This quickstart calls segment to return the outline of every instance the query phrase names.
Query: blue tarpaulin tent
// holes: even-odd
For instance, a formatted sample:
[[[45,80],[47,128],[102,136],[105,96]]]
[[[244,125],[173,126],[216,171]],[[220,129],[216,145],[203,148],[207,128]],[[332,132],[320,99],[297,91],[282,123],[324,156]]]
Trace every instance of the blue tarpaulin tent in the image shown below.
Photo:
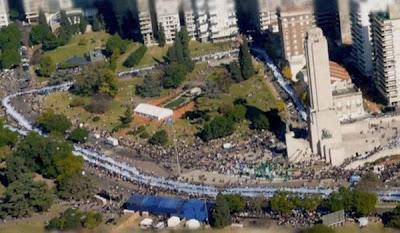
[[[152,196],[148,195],[132,194],[128,200],[125,205],[128,210],[137,211],[145,211],[149,212],[153,214],[158,214],[162,215],[175,216],[189,220],[190,219],[195,219],[201,222],[205,222],[208,221],[208,214],[214,205],[201,200],[193,200],[195,199],[188,200],[176,198],[161,196]]]

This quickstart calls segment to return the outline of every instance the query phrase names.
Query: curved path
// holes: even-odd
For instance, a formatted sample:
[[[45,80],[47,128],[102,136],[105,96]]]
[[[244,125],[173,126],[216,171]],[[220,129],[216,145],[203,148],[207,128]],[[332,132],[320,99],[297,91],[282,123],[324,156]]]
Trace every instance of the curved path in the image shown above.
[[[311,194],[320,194],[327,197],[333,190],[331,189],[324,189],[314,188],[310,189],[306,188],[283,188],[279,189],[266,186],[252,187],[241,187],[222,189],[212,186],[191,184],[179,181],[167,179],[163,177],[150,176],[141,172],[136,168],[124,163],[119,162],[103,154],[83,148],[78,145],[74,145],[74,154],[83,157],[86,162],[95,165],[113,173],[120,175],[128,180],[156,187],[172,190],[183,193],[213,196],[217,195],[220,192],[224,193],[239,194],[245,196],[253,197],[262,195],[267,196],[271,196],[278,191],[284,191],[300,195]],[[29,94],[40,94],[45,95],[54,92],[67,90],[73,83],[67,83],[60,85],[47,87],[16,93],[3,98],[2,103],[8,115],[12,117],[22,129],[18,129],[10,126],[7,127],[25,136],[29,131],[35,131],[40,133],[40,131],[34,128],[32,124],[21,114],[15,109],[11,102],[13,98]],[[400,200],[400,192],[396,190],[389,191],[378,193],[380,200]]]

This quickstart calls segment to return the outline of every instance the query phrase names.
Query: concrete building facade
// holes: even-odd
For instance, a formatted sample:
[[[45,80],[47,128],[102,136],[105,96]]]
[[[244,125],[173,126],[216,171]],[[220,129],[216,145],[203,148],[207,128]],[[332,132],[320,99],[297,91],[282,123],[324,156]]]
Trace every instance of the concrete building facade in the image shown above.
[[[304,43],[306,32],[313,27],[315,22],[314,18],[314,14],[312,5],[306,5],[299,6],[286,6],[279,9],[277,13],[278,17],[279,32],[280,32],[283,57],[289,62],[293,77],[294,80],[298,72],[302,70],[306,63],[304,55]]]
[[[23,0],[23,5],[26,17],[29,23],[34,23],[38,20],[39,12],[41,9],[44,13],[53,14],[61,10],[69,10],[73,8],[74,6],[72,0]]]
[[[374,58],[373,56],[374,72],[374,81],[376,88],[386,100],[389,105],[398,105],[400,102],[400,30],[400,6],[394,4],[389,6],[387,11],[378,12],[371,14],[371,31],[372,43]]]
[[[319,155],[328,162],[334,166],[340,165],[345,160],[345,153],[342,141],[342,134],[336,112],[333,107],[333,100],[331,84],[331,80],[327,41],[320,28],[313,28],[307,32],[305,43],[305,51],[307,63],[307,72],[309,79],[309,88],[308,92],[310,97],[310,105],[308,121],[309,125],[310,146],[313,154]]]
[[[351,26],[350,13],[350,0],[337,0],[337,4],[339,17],[340,35],[341,44],[344,45],[348,45],[352,44]]]
[[[156,45],[156,43],[154,33],[155,25],[153,25],[153,23],[151,11],[150,4],[149,0],[137,0],[137,12],[139,21],[140,31],[145,45],[148,46]]]
[[[179,12],[180,5],[180,1],[176,0],[155,0],[155,8],[156,20],[159,31],[161,26],[165,34],[166,44],[173,44],[176,34],[176,32],[180,31],[181,27]]]
[[[371,77],[373,73],[372,54],[371,38],[370,23],[370,13],[381,11],[385,11],[388,5],[394,2],[394,0],[352,0],[350,6],[351,28],[353,47],[352,53],[353,61],[356,67],[360,72],[362,74],[367,77]]]
[[[270,30],[274,32],[279,32],[278,19],[276,12],[278,7],[282,5],[282,0],[258,0],[258,11],[259,9],[258,15],[259,13],[260,29],[263,31]]]
[[[0,28],[9,25],[8,4],[7,0],[0,0]]]

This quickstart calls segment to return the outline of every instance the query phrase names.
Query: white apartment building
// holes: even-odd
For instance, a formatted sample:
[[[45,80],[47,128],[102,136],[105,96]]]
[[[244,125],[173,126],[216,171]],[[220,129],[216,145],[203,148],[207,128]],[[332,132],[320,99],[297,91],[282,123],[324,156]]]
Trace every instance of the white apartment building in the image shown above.
[[[385,11],[388,5],[394,2],[394,0],[352,0],[350,7],[351,29],[353,45],[352,56],[357,69],[366,77],[371,77],[373,72],[372,55],[371,39],[370,24],[370,13],[380,11]]]
[[[176,34],[176,32],[180,31],[181,27],[179,12],[180,5],[180,1],[178,0],[155,0],[155,8],[157,24],[158,27],[162,26],[165,34],[166,42],[168,44],[172,44],[174,41]]]
[[[238,34],[237,20],[234,0],[196,0],[198,1],[193,1],[194,5],[193,4],[195,15],[197,37],[199,41],[210,41],[214,42],[234,39]]]
[[[154,29],[155,25],[153,25],[152,17],[149,2],[148,0],[137,0],[138,16],[141,34],[143,38],[143,41],[146,46],[151,46],[156,44],[155,38],[154,35]]]
[[[194,9],[192,0],[182,0],[181,7],[180,11],[184,19],[184,23],[187,30],[190,38],[195,39],[196,39],[196,21]]]
[[[9,22],[8,9],[8,4],[7,0],[0,0],[0,28],[6,26],[8,26]]]
[[[400,102],[400,5],[391,5],[387,11],[378,12],[371,14],[371,24],[372,50],[374,55],[373,59],[374,69],[374,82],[377,89],[390,105],[398,105]]]
[[[33,23],[37,21],[40,9],[41,11],[42,9],[44,13],[52,14],[58,12],[56,11],[65,10],[69,10],[73,8],[73,4],[72,0],[23,0],[23,4],[26,17],[29,23]]]
[[[262,31],[271,30],[274,32],[278,32],[279,31],[278,22],[278,18],[276,14],[277,8],[282,4],[282,0],[258,0],[259,19],[260,23],[260,28]]]

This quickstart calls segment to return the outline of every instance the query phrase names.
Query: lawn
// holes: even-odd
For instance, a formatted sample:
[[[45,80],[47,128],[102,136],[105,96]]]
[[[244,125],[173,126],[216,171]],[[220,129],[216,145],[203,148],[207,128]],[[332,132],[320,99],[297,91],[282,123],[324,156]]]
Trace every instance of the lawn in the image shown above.
[[[135,88],[137,83],[141,82],[141,79],[134,79],[130,80],[118,80],[119,89],[119,93],[115,98],[112,103],[109,111],[104,114],[100,115],[92,114],[87,112],[83,107],[79,107],[71,108],[69,105],[71,101],[74,97],[71,93],[67,92],[62,92],[54,93],[46,97],[44,103],[44,109],[53,109],[55,112],[65,114],[68,118],[73,119],[78,118],[81,122],[86,124],[88,128],[92,129],[95,128],[99,128],[110,131],[119,123],[120,116],[122,116],[126,109],[126,105],[128,105],[135,94]],[[100,120],[96,122],[93,121],[94,116],[99,116]],[[90,98],[86,98],[88,102]]]
[[[191,41],[189,47],[191,52],[191,56],[193,57],[232,49],[234,46],[233,42],[209,43],[202,43],[195,41]],[[141,61],[136,67],[138,68],[147,66],[155,64],[158,62],[162,62],[167,53],[169,46],[161,47],[155,46],[151,46],[153,47],[148,47],[147,51]],[[138,43],[132,43],[129,48],[127,52],[118,59],[118,63],[117,68],[118,71],[128,70],[129,68],[124,67],[123,64],[127,57],[140,46]]]
[[[262,75],[258,75],[248,80],[244,81],[240,83],[235,83],[230,86],[228,93],[224,93],[217,98],[211,98],[203,97],[198,99],[198,105],[199,109],[204,110],[217,111],[222,106],[227,105],[231,105],[236,99],[241,98],[246,99],[249,105],[256,107],[264,111],[267,111],[273,108],[276,108],[276,103],[277,101],[268,85]]]
[[[73,56],[78,55],[83,55],[88,52],[96,48],[104,48],[107,41],[110,35],[104,32],[91,32],[93,33],[88,33],[81,35],[73,37],[70,42],[66,45],[45,53],[51,57],[55,63],[60,63],[64,62]]]

